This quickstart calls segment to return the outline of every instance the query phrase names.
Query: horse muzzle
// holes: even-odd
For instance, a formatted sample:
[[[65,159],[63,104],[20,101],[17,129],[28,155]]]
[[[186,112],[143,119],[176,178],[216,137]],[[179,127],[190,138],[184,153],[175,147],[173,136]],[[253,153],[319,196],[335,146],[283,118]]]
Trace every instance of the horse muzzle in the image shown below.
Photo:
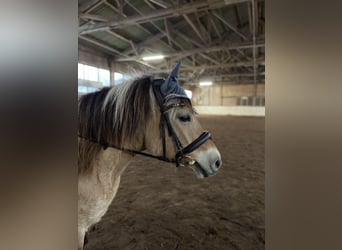
[[[192,156],[186,155],[182,160],[181,166],[187,166],[194,170],[198,178],[205,178],[207,177],[216,175],[216,174],[221,166],[222,166],[222,162],[220,154],[216,148],[210,148],[210,149],[203,151],[198,152]]]

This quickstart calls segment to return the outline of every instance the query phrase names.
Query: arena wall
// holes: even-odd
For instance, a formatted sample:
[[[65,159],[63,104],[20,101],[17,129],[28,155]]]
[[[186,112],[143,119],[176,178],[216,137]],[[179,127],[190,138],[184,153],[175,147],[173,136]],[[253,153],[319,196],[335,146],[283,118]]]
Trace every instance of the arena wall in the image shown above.
[[[184,88],[193,91],[192,100],[193,104],[197,106],[238,106],[242,105],[249,106],[264,106],[265,104],[264,97],[265,99],[265,84],[256,84],[258,85],[250,84],[216,84],[208,87],[188,86],[185,85]]]
[[[199,114],[225,115],[248,116],[265,116],[265,84],[217,84],[207,87],[184,86],[184,88],[189,89],[193,92],[192,102]]]
[[[256,116],[261,117],[265,116],[265,107],[263,106],[195,106],[196,111],[201,115],[224,115],[245,116]]]

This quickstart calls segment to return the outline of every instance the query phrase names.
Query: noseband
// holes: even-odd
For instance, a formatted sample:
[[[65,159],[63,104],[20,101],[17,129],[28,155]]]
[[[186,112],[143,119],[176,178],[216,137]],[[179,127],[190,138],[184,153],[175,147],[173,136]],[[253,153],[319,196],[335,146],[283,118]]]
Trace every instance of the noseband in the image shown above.
[[[211,135],[208,131],[204,131],[201,135],[184,148],[180,141],[171,124],[168,112],[170,109],[184,106],[184,104],[179,103],[167,105],[167,100],[164,99],[161,93],[160,88],[161,84],[165,81],[162,79],[153,80],[153,90],[158,104],[160,108],[161,116],[160,125],[160,129],[163,147],[163,156],[159,156],[153,155],[149,153],[141,151],[119,147],[115,145],[110,144],[105,141],[98,141],[87,138],[80,135],[77,137],[96,143],[100,144],[104,150],[109,147],[121,150],[122,151],[135,154],[139,154],[148,157],[154,158],[162,161],[175,163],[177,167],[182,166],[181,160],[185,157],[189,159],[190,164],[192,165],[196,162],[192,158],[186,155],[194,151],[198,148],[208,140],[211,139]],[[169,134],[172,138],[177,151],[174,159],[170,159],[166,157],[166,146],[165,127],[166,126]],[[185,97],[179,96],[175,95],[174,98],[187,98]]]

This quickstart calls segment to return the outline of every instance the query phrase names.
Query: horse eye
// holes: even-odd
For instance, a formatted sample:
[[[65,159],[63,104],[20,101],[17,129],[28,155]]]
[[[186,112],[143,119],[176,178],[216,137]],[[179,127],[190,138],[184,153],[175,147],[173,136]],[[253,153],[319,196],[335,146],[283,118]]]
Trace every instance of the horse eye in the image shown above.
[[[186,122],[190,122],[191,120],[191,116],[190,115],[186,115],[184,116],[180,116],[179,119],[180,121],[186,123]]]

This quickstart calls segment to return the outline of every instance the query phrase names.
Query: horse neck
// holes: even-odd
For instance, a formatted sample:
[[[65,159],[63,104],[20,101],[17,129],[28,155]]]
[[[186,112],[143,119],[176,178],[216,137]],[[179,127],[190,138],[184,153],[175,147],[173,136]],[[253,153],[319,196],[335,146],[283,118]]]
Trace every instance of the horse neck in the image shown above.
[[[126,168],[130,160],[134,157],[132,154],[126,153],[116,149],[108,148],[108,149],[100,151],[96,160],[93,162],[94,166],[93,166],[96,172],[98,177],[102,183],[115,183],[116,179],[120,177]]]

